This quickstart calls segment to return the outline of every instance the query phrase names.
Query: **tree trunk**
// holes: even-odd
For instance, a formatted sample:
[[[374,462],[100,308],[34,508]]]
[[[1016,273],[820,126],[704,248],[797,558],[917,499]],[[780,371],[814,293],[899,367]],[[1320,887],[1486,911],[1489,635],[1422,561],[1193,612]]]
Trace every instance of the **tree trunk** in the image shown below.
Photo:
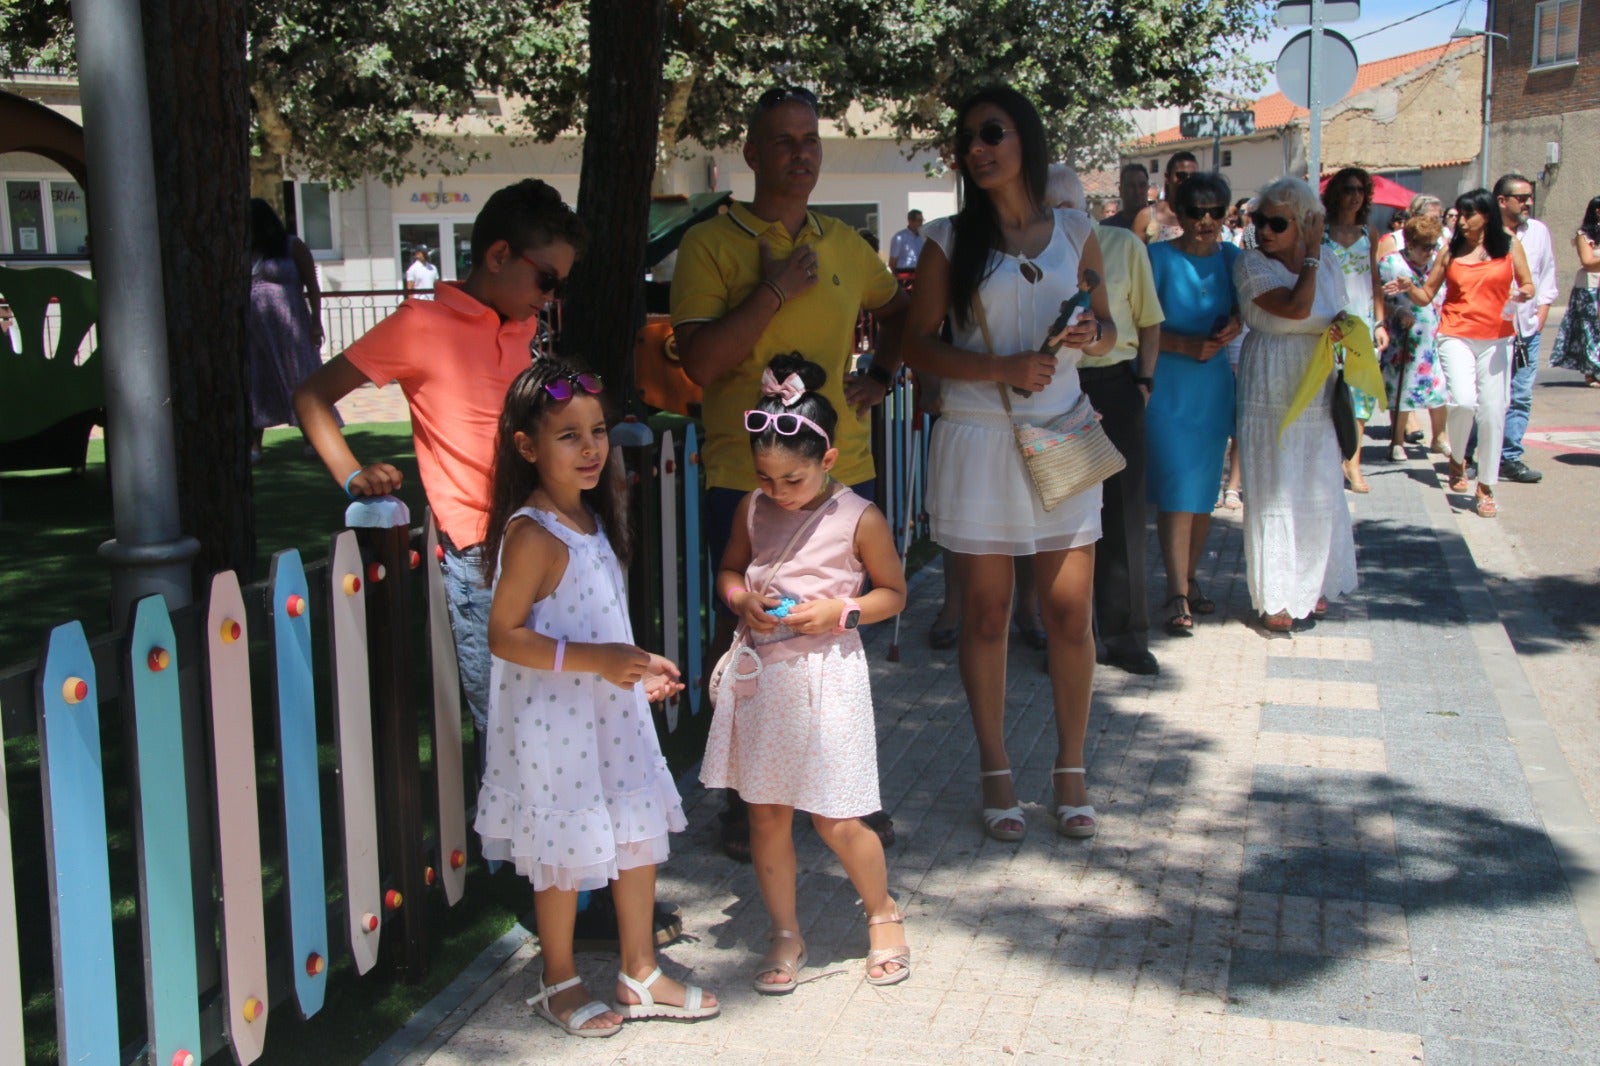
[[[250,158],[250,195],[268,201],[280,218],[287,219],[283,197],[284,163],[293,145],[293,131],[283,118],[277,103],[277,98],[270,87],[257,81],[250,84],[249,95],[255,109],[256,143]]]
[[[634,386],[633,359],[635,335],[644,322],[643,264],[660,113],[660,83],[664,54],[665,0],[589,0],[590,69],[578,211],[590,229],[590,248],[573,272],[570,293],[563,310],[561,351],[588,363],[605,377],[626,411],[637,412],[640,406]]]
[[[161,244],[182,528],[202,543],[195,566],[197,579],[230,567],[249,577],[255,554],[255,518],[249,450],[249,420],[246,402],[245,323],[249,294],[248,246],[249,108],[245,85],[245,0],[143,0],[142,8]]]

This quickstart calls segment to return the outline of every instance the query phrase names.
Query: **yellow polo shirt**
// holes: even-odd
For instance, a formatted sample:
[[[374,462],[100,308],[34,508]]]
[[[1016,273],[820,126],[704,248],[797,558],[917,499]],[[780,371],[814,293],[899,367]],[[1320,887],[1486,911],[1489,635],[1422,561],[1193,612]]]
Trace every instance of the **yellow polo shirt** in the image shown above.
[[[1096,224],[1094,230],[1104,261],[1104,280],[1111,312],[1117,331],[1117,344],[1108,352],[1098,357],[1084,356],[1077,365],[1084,369],[1110,366],[1136,359],[1138,352],[1138,329],[1162,323],[1164,318],[1146,246],[1129,230]]]
[[[893,298],[899,285],[885,264],[847,223],[812,211],[797,237],[791,238],[782,223],[760,220],[745,205],[734,202],[726,214],[696,225],[686,234],[679,249],[671,291],[671,314],[673,326],[715,321],[739,306],[761,282],[759,242],[765,241],[773,258],[785,258],[801,245],[814,246],[818,257],[819,282],[804,292],[790,297],[769,323],[753,351],[734,371],[705,387],[703,409],[706,437],[702,450],[707,486],[752,491],[757,485],[742,414],[760,399],[760,375],[774,355],[797,351],[828,371],[822,391],[840,415],[836,444],[841,453],[832,475],[847,486],[873,478],[869,419],[858,418],[844,401],[845,376],[853,366],[856,324],[860,311],[880,308]]]

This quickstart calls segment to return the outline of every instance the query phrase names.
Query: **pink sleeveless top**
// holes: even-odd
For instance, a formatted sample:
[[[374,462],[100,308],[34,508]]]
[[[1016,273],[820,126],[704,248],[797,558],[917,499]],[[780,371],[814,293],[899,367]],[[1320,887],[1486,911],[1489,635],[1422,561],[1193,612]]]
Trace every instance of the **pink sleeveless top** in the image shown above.
[[[793,548],[774,576],[774,567],[796,529],[813,516],[812,510],[786,511],[761,491],[754,492],[747,518],[753,557],[745,573],[745,587],[757,592],[773,577],[772,596],[792,598],[800,602],[853,597],[861,590],[866,573],[855,553],[854,541],[860,517],[873,505],[843,485],[837,487],[834,495],[820,506],[824,513]],[[781,657],[788,658],[826,647],[838,639],[835,634],[799,635],[780,625],[773,634],[755,639],[763,645],[763,658],[771,655],[770,643],[782,642]]]

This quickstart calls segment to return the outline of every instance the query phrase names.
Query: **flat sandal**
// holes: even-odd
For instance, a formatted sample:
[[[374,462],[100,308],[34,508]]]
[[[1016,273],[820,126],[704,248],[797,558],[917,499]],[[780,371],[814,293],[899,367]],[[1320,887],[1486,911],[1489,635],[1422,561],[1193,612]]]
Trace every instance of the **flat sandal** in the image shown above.
[[[807,955],[804,943],[797,931],[781,929],[774,929],[768,934],[769,948],[759,964],[752,982],[753,990],[766,995],[782,995],[792,993],[799,983],[798,972],[805,964]],[[793,960],[776,956],[778,941],[793,940],[799,943],[800,949],[798,955]],[[762,975],[775,972],[786,975],[790,980],[779,982],[761,980]]]
[[[866,960],[867,982],[877,987],[897,984],[907,979],[911,973],[910,948],[907,944],[891,947],[869,950]],[[897,911],[893,914],[867,918],[868,927],[884,924],[904,924],[904,916]],[[890,964],[896,964],[900,968],[891,972],[886,969],[881,977],[873,977],[870,970],[874,967],[884,968]]]

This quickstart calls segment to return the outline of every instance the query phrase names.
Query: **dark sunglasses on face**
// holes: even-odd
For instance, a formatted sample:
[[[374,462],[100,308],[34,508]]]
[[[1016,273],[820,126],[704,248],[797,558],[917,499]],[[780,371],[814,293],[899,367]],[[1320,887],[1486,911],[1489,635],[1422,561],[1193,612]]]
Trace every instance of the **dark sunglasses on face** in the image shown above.
[[[1268,216],[1258,211],[1250,214],[1251,221],[1258,229],[1263,227],[1278,235],[1286,232],[1290,224],[1290,219],[1279,216]]]
[[[543,387],[552,400],[559,402],[565,402],[572,399],[578,389],[592,395],[597,395],[602,392],[603,384],[600,376],[584,372],[565,372],[553,380],[544,383]]]
[[[758,114],[789,101],[803,102],[815,110],[818,104],[817,97],[811,91],[802,87],[775,87],[764,92],[757,100],[754,111]]]
[[[1228,213],[1228,207],[1220,205],[1218,206],[1189,206],[1184,208],[1184,215],[1191,220],[1198,221],[1207,216],[1219,221],[1223,220]]]
[[[555,271],[538,262],[524,251],[520,256],[535,269],[535,281],[542,292],[556,299],[560,299],[564,293],[565,279],[561,278]]]
[[[996,120],[991,120],[983,123],[975,133],[967,130],[959,130],[955,137],[955,145],[958,156],[965,156],[973,146],[975,139],[991,147],[999,146],[1008,134],[1015,132]]]
[[[1187,181],[1190,176],[1196,172],[1188,171],[1174,171],[1168,175],[1168,179],[1175,184],[1181,184]]]
[[[1522,203],[1530,203],[1534,201],[1535,194],[1531,192],[1527,194],[1508,193],[1506,197],[1515,199]]]

